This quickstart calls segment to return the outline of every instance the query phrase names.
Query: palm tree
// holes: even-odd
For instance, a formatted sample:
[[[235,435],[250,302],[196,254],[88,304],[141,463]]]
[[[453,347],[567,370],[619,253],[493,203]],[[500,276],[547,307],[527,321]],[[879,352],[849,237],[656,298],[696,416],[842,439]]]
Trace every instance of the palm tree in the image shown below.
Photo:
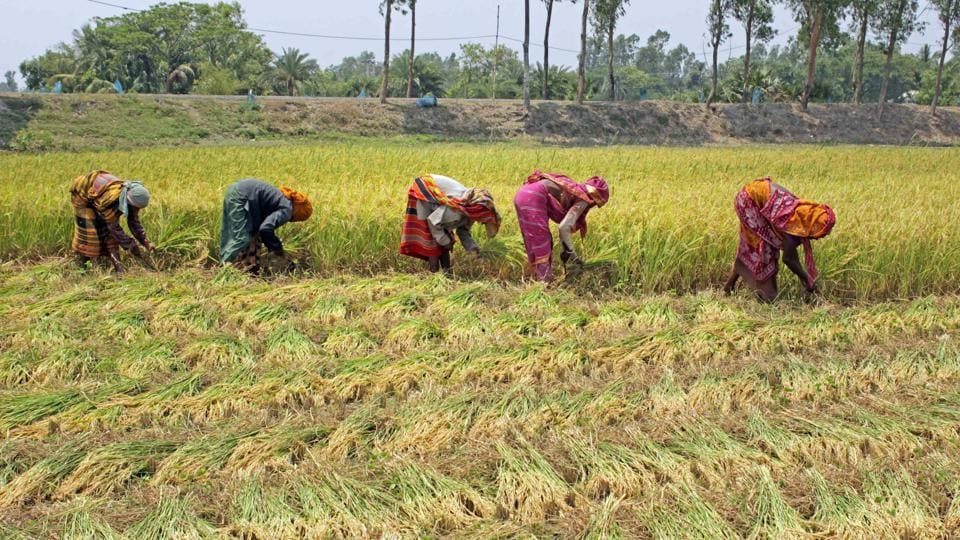
[[[295,48],[283,48],[282,53],[278,55],[274,62],[272,73],[273,79],[285,86],[289,96],[294,96],[296,91],[297,85],[307,80],[318,68],[317,62],[309,57],[309,53],[301,53],[299,49]]]
[[[166,78],[167,93],[174,93],[175,84],[179,86],[183,93],[188,93],[189,90],[196,78],[195,73],[191,66],[187,64],[181,64],[169,72]]]

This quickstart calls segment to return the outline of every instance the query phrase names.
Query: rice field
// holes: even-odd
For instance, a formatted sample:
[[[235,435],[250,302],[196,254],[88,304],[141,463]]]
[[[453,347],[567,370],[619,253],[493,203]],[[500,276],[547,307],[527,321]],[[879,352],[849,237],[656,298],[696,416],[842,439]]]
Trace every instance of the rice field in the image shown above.
[[[393,273],[256,280],[233,271],[186,267],[162,274],[135,269],[122,281],[101,270],[82,273],[64,260],[2,266],[0,285],[0,536],[7,538],[392,538],[425,537],[715,538],[878,537],[940,538],[960,534],[960,298],[947,296],[870,303],[760,304],[744,296],[729,298],[710,290],[694,294],[625,295],[531,285]]]
[[[627,538],[947,538],[960,535],[960,149],[869,147],[597,148],[356,141],[315,146],[172,149],[80,154],[0,155],[0,538],[6,539]],[[769,174],[803,196],[833,205],[840,220],[832,236],[816,244],[824,294],[808,304],[784,269],[784,297],[775,305],[760,304],[744,291],[727,298],[719,290],[735,250],[737,223],[731,199],[742,182]],[[550,287],[522,280],[525,259],[512,206],[513,191],[534,167],[565,171],[578,178],[600,173],[612,184],[612,202],[589,216],[590,234],[580,247],[592,270],[564,275]],[[498,238],[481,240],[481,257],[454,254],[456,276],[431,275],[395,254],[406,187],[415,173],[441,172],[493,190],[506,220]],[[66,255],[72,224],[65,183],[93,167],[145,180],[155,194],[144,223],[160,247],[152,270],[131,261],[123,279],[100,267],[81,272]],[[305,263],[299,274],[260,279],[214,266],[222,189],[246,175],[304,188],[316,201],[313,221],[282,227],[279,234]]]
[[[612,184],[612,202],[589,216],[590,232],[581,254],[609,268],[600,281],[629,293],[694,292],[719,286],[733,259],[738,225],[731,204],[736,191],[749,180],[769,175],[803,197],[832,205],[839,215],[834,234],[815,245],[823,275],[822,288],[828,297],[843,300],[880,300],[957,292],[960,258],[960,148],[825,147],[653,148],[624,147],[568,148],[515,144],[467,144],[364,140],[305,146],[214,147],[110,152],[0,155],[0,258],[20,260],[65,253],[73,224],[66,185],[72,177],[95,168],[105,168],[123,177],[143,179],[155,196],[144,217],[148,231],[161,247],[163,261],[170,266],[215,258],[224,187],[242,177],[256,177],[297,187],[313,196],[317,210],[310,223],[287,225],[280,233],[304,260],[306,267],[324,276],[348,270],[365,275],[419,267],[395,255],[406,190],[415,175],[430,171],[460,178],[465,184],[491,188],[506,222],[499,237],[488,241],[476,231],[485,252],[475,260],[455,255],[463,278],[519,281],[526,262],[512,204],[513,193],[534,168],[564,171],[578,179],[602,175]],[[797,294],[796,281],[788,279],[787,294]]]

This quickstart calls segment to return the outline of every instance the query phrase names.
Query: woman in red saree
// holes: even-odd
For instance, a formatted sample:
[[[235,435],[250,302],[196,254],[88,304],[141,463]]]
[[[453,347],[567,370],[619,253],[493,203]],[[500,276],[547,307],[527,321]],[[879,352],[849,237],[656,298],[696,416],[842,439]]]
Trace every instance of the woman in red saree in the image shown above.
[[[823,238],[831,232],[836,222],[836,215],[829,206],[798,198],[788,190],[772,182],[768,177],[748,184],[738,192],[734,202],[735,209],[740,221],[740,236],[736,259],[724,289],[728,294],[733,292],[737,282],[740,278],[765,301],[773,301],[777,294],[776,274],[779,268],[780,251],[783,250],[783,262],[800,279],[808,293],[816,293],[816,281],[819,275],[814,258],[811,240]],[[801,264],[797,247],[804,246],[805,262]]]
[[[577,183],[561,173],[544,173],[536,169],[516,194],[514,202],[525,247],[535,280],[552,281],[552,265],[553,239],[549,226],[549,220],[558,223],[560,236],[563,249],[561,258],[564,263],[578,264],[582,262],[574,250],[571,233],[579,231],[584,238],[587,231],[586,216],[591,208],[603,206],[609,199],[609,188],[605,180],[599,177],[593,177],[583,183]]]

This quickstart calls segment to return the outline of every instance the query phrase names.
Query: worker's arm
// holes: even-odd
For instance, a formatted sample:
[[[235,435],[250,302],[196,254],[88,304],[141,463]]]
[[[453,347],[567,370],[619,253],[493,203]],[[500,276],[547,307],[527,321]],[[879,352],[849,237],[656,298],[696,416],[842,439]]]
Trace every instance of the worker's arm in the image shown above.
[[[259,237],[261,241],[269,251],[278,254],[284,254],[283,244],[276,234],[276,229],[289,221],[292,216],[292,207],[281,207],[281,208],[267,216],[262,223],[258,231]]]
[[[428,225],[432,236],[438,245],[446,249],[448,249],[452,247],[453,240],[446,229],[442,225],[436,225],[428,220]]]
[[[150,243],[145,230],[140,221],[139,214],[141,209],[131,205],[128,210],[127,223],[130,230],[136,240],[145,248],[150,251],[154,251],[156,248]]]
[[[810,285],[809,277],[800,260],[798,248],[801,243],[799,239],[791,235],[785,235],[783,242],[783,261],[788,268],[798,277],[808,292],[812,293],[816,292],[816,284]]]
[[[561,259],[565,262],[583,263],[576,253],[573,247],[572,233],[583,213],[589,208],[589,204],[584,201],[579,201],[570,208],[559,226],[559,232],[560,238],[563,248]]]
[[[456,228],[456,235],[462,244],[464,249],[471,252],[478,253],[480,250],[479,246],[472,236],[471,229],[474,222],[469,221],[465,224]]]

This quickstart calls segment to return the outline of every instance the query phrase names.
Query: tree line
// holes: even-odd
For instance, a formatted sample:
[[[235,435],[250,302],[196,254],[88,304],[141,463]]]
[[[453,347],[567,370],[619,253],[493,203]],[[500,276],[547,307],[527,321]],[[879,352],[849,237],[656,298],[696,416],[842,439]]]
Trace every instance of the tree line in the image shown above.
[[[384,50],[379,62],[373,52],[364,52],[322,69],[308,54],[292,47],[273,53],[259,35],[248,30],[239,3],[195,4],[160,4],[145,10],[93,20],[74,32],[72,38],[19,65],[28,90],[56,89],[66,92],[114,92],[117,81],[125,91],[152,93],[234,94],[341,96],[415,97],[430,93],[439,97],[492,98],[583,100],[667,99],[700,102],[799,101],[805,108],[810,101],[886,102],[905,99],[935,106],[960,99],[960,0],[928,0],[941,25],[939,43],[908,55],[901,48],[922,27],[920,0],[782,0],[790,9],[799,29],[784,45],[771,46],[775,0],[704,0],[709,9],[705,22],[710,49],[709,57],[699,57],[683,45],[669,46],[670,34],[662,29],[645,38],[617,31],[631,0],[534,0],[546,12],[542,58],[530,65],[530,0],[524,0],[524,41],[520,52],[504,45],[462,44],[458,53],[444,57],[432,52],[416,54],[416,0],[377,0],[384,23]],[[550,63],[550,27],[556,9],[579,9],[581,28],[577,68]],[[391,25],[395,16],[410,16],[409,46],[398,54],[391,54]],[[743,43],[742,54],[721,61],[722,49],[736,34]]]

